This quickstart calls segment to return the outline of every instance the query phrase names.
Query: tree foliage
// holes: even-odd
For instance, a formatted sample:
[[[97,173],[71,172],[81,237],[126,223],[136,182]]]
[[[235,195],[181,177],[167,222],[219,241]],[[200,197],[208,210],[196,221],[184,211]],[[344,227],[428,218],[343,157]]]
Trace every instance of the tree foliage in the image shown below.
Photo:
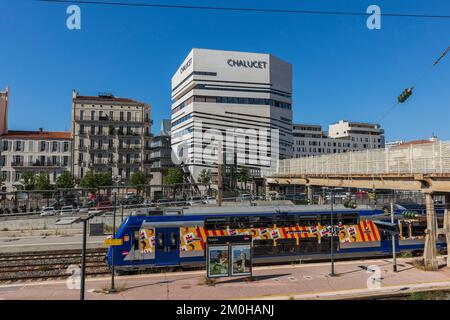
[[[52,188],[52,186],[50,182],[50,177],[48,173],[39,173],[35,178],[35,189],[38,190],[51,190]]]
[[[74,180],[70,172],[69,171],[65,171],[57,178],[56,183],[57,188],[73,188],[74,186]]]
[[[33,190],[35,187],[36,181],[34,173],[30,172],[25,172],[21,174],[21,182],[23,186],[24,190]]]
[[[182,183],[183,181],[183,174],[181,170],[177,168],[169,168],[167,174],[164,179],[164,183],[169,185]]]
[[[151,175],[145,172],[139,171],[135,171],[137,172],[133,172],[130,179],[131,185],[136,186],[140,185],[144,185],[150,182],[151,176]]]
[[[198,183],[206,185],[210,184],[211,180],[211,171],[209,170],[203,169],[200,173],[197,180],[198,182]]]
[[[81,179],[80,182],[80,186],[84,188],[91,189],[95,189],[102,186],[111,186],[113,183],[111,173],[107,172],[96,173],[92,171],[88,171]]]

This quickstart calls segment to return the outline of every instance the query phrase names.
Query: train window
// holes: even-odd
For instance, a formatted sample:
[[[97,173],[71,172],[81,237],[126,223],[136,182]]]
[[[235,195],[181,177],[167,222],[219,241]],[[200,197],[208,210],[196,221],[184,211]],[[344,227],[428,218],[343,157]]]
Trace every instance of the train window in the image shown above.
[[[320,224],[323,226],[327,226],[331,225],[331,214],[321,214],[320,217]],[[334,216],[333,217],[334,222],[337,222],[337,218],[338,217]]]
[[[299,247],[299,253],[302,254],[316,253],[318,250],[318,242],[317,238],[304,238],[300,240]]]
[[[256,257],[259,256],[263,256],[274,255],[275,252],[274,248],[275,250],[274,244],[272,239],[267,239],[265,240],[254,240],[253,243],[254,256]]]
[[[170,235],[170,248],[173,249],[177,249],[178,247],[178,234],[175,232],[171,232]]]
[[[320,243],[318,243],[318,251],[322,253],[327,253],[331,251],[331,237],[322,237]],[[336,252],[338,249],[339,241],[339,237],[336,237],[336,235],[333,239],[333,243],[334,251]]]
[[[273,221],[272,216],[255,216],[251,218],[252,222],[252,227],[257,228],[268,228],[273,227]]]
[[[411,230],[411,236],[414,237],[420,237],[425,236],[425,230],[427,227],[426,225],[422,224],[413,224]]]
[[[134,230],[134,239],[133,244],[134,250],[138,250],[139,249],[140,237],[140,233],[137,229],[135,232]]]
[[[220,218],[206,218],[205,221],[205,229],[208,230],[213,230],[226,229],[226,227],[229,223],[229,219],[226,217]]]
[[[160,250],[164,249],[164,234],[162,232],[158,232],[160,233],[157,233],[156,240],[157,249],[161,249]]]
[[[400,226],[401,228],[401,233],[404,238],[409,238],[411,236],[410,233],[410,227],[409,223],[407,223],[403,222],[403,224],[402,222]]]
[[[250,228],[251,226],[251,222],[249,217],[243,216],[241,217],[230,217],[229,222],[229,224],[228,224],[231,229],[243,229]]]
[[[273,219],[273,223],[277,225],[277,227],[291,227],[296,225],[297,221],[297,219],[295,215],[275,215]]]
[[[349,214],[338,214],[337,217],[337,221],[343,224],[344,225],[351,225],[358,224],[359,222],[359,215],[355,213],[351,213]]]
[[[276,243],[277,250],[277,254],[296,254],[297,252],[297,250],[296,239],[278,239]]]
[[[317,225],[319,222],[318,217],[316,216],[299,216],[298,218],[298,222],[299,226],[317,226]]]
[[[442,217],[437,217],[438,228],[443,228],[444,226],[444,218]]]

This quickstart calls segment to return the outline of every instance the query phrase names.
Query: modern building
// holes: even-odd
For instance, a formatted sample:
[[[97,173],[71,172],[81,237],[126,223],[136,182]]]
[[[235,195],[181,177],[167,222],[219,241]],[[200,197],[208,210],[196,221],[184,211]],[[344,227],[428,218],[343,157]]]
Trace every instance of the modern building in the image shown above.
[[[5,183],[6,191],[13,191],[20,187],[21,174],[25,172],[31,172],[35,174],[48,173],[50,178],[50,182],[54,184],[58,176],[65,171],[70,171],[71,167],[71,145],[72,141],[70,132],[46,132],[42,128],[37,131],[15,131],[9,130],[7,133],[0,136],[0,144],[1,150],[0,160],[1,176]]]
[[[328,132],[324,131],[320,125],[302,124],[293,124],[293,153],[295,158],[312,156],[316,156],[333,153],[341,153],[360,150],[381,148],[385,148],[385,142],[384,131],[380,125],[360,122],[350,122],[346,120],[342,120],[337,123],[330,125]]]
[[[101,172],[109,172],[113,175],[121,175],[123,182],[127,182],[133,172],[138,171],[150,173],[150,145],[152,136],[151,132],[150,105],[145,103],[126,98],[120,98],[108,93],[95,96],[83,96],[74,90],[72,100],[72,110],[73,160],[72,171],[75,178],[80,180],[88,171]]]
[[[158,186],[164,185],[164,179],[167,174],[169,168],[173,167],[174,165],[171,158],[172,146],[171,148],[170,125],[170,120],[163,120],[161,126],[160,134],[156,136],[152,139],[151,146],[150,162],[151,164],[151,172],[152,178],[150,184],[156,187],[152,187],[152,194],[158,198],[162,197],[163,188]]]
[[[270,54],[202,49],[192,49],[172,78],[172,123],[171,140],[173,151],[179,159],[179,164],[183,163],[191,175],[191,181],[195,181],[202,169],[211,170],[213,176],[217,170],[219,141],[222,147],[222,154],[227,162],[257,170],[261,175],[275,171],[278,159],[292,158],[292,65]]]

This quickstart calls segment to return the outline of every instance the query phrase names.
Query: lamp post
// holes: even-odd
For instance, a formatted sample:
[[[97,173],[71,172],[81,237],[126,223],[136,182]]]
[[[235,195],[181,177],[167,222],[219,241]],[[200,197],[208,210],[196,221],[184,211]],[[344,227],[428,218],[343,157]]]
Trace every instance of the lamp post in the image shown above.
[[[337,275],[335,272],[334,253],[334,238],[335,234],[334,217],[334,190],[339,188],[335,188],[331,187],[329,188],[325,187],[322,189],[329,189],[330,191],[330,210],[331,208],[330,217],[331,230],[330,249],[331,270],[331,271],[329,275],[333,277]]]
[[[393,262],[393,272],[397,272],[397,268],[396,251],[396,244],[395,233],[393,233],[391,234],[392,240],[392,244]],[[395,223],[395,219],[394,204],[393,199],[390,204],[390,208],[391,222],[393,224]]]
[[[114,180],[112,181],[116,183],[116,189],[114,193],[114,197],[113,218],[113,224],[112,239],[115,239],[116,229],[116,217],[117,195],[119,182],[121,181],[121,176],[113,176],[112,179]],[[116,292],[115,283],[115,253],[114,246],[111,246],[111,265],[112,263],[111,270],[111,286],[107,292],[112,293]]]
[[[331,204],[331,210],[330,217],[331,229],[332,231],[330,245],[331,243],[331,271],[330,276],[334,277],[335,276],[336,276],[335,272],[334,257],[334,219],[334,195],[333,188],[330,188],[331,194],[330,198]]]
[[[85,292],[85,287],[86,265],[86,257],[87,235],[87,227],[88,221],[97,216],[101,215],[103,213],[100,211],[92,211],[87,217],[71,218],[65,218],[56,220],[55,225],[70,225],[76,223],[83,223],[82,249],[81,277],[80,282],[80,300],[84,300]]]

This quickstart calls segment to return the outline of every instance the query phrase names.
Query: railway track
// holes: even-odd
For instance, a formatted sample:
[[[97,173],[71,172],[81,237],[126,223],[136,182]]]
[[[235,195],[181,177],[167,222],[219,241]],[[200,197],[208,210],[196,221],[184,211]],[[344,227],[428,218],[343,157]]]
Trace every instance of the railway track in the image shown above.
[[[59,251],[16,253],[0,254],[0,283],[8,283],[20,281],[54,279],[64,279],[69,277],[74,274],[79,273],[78,269],[81,265],[81,250],[61,250]],[[106,249],[88,249],[86,255],[86,276],[96,276],[108,274],[110,272],[105,260]]]

